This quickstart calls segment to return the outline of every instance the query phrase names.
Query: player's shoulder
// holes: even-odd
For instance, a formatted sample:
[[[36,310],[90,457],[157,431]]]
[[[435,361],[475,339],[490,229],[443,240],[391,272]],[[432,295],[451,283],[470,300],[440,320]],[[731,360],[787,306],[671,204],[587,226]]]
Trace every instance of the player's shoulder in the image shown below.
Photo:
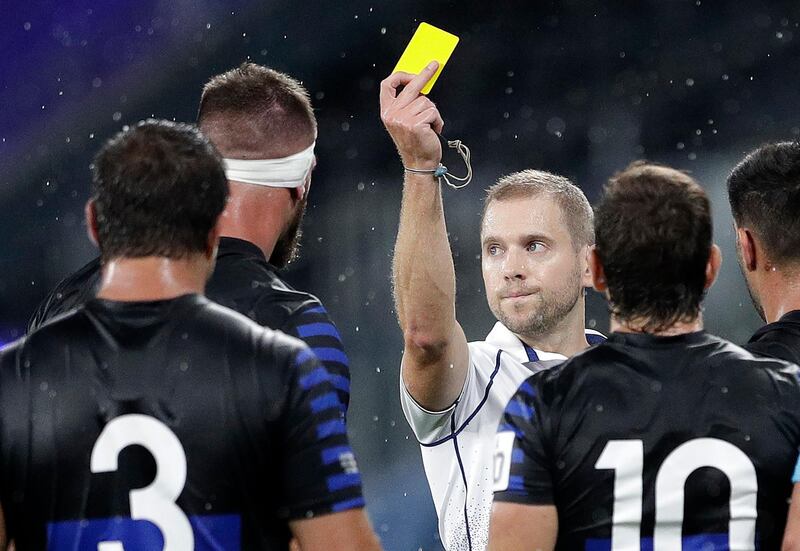
[[[285,359],[292,359],[303,353],[307,347],[301,340],[286,334],[281,331],[260,325],[248,317],[232,309],[216,303],[204,297],[198,297],[198,313],[196,322],[203,330],[202,334],[211,340],[218,339],[224,340],[227,347],[239,350],[245,354],[267,354],[271,356],[279,356]]]

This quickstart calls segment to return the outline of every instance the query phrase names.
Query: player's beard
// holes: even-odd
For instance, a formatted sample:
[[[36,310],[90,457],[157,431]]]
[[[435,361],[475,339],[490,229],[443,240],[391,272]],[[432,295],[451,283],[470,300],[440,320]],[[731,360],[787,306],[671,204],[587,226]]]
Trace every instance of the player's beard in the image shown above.
[[[507,314],[500,306],[493,312],[499,321],[515,334],[533,338],[548,334],[573,310],[584,291],[581,285],[581,271],[576,267],[562,285],[554,289],[542,289],[532,296],[538,303],[528,317],[524,318]]]
[[[300,243],[302,235],[302,223],[307,203],[307,193],[298,203],[295,211],[285,230],[279,237],[274,248],[269,260],[270,264],[280,269],[284,268],[290,263],[299,257]]]

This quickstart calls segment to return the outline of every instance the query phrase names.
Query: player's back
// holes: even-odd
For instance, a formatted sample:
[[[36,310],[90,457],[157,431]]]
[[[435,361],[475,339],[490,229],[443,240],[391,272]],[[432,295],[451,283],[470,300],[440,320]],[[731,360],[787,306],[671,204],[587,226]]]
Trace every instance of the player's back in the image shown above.
[[[641,549],[669,550],[682,549],[779,549],[800,441],[800,396],[797,367],[777,360],[759,359],[722,339],[700,332],[671,337],[615,333],[607,342],[577,356],[560,367],[529,379],[510,403],[503,421],[527,433],[513,461],[509,486],[497,499],[547,505],[549,493],[559,517],[558,549]]]
[[[101,541],[121,541],[130,549],[160,549],[163,537],[175,549],[188,549],[187,542],[194,540],[194,549],[287,549],[289,534],[287,521],[363,505],[358,472],[347,444],[341,404],[324,369],[301,342],[260,327],[243,317],[194,294],[171,300],[139,303],[124,303],[96,300],[42,328],[0,354],[0,448],[2,467],[0,494],[10,534],[19,549],[96,549]]]

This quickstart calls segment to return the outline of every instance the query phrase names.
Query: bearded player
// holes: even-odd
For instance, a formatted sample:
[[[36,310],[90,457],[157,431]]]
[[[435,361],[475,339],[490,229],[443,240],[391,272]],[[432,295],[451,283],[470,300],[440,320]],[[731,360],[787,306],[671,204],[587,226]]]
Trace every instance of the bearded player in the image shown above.
[[[264,326],[280,330],[305,341],[329,371],[342,401],[348,406],[350,385],[349,362],[338,331],[320,300],[306,292],[295,289],[282,279],[280,272],[298,253],[301,223],[307,202],[315,160],[314,151],[317,134],[317,125],[307,91],[297,80],[287,75],[253,63],[246,63],[239,67],[211,78],[203,89],[198,116],[199,127],[223,156],[230,188],[230,197],[220,221],[221,237],[215,270],[207,286],[206,294],[211,300],[236,310]],[[102,258],[97,258],[61,282],[40,305],[30,324],[30,330],[92,298],[99,286]]]

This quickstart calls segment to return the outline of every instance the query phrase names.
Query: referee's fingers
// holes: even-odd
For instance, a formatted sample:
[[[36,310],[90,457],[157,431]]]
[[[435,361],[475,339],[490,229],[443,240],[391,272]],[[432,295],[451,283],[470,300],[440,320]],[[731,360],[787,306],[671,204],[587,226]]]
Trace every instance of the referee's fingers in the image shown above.
[[[437,61],[431,61],[423,70],[408,83],[400,94],[397,95],[396,102],[398,108],[401,108],[410,103],[419,96],[421,91],[438,69],[439,65]]]
[[[412,74],[404,72],[395,72],[390,75],[381,82],[380,89],[380,98],[381,110],[383,111],[390,105],[397,95],[397,88],[406,85],[416,76]]]

